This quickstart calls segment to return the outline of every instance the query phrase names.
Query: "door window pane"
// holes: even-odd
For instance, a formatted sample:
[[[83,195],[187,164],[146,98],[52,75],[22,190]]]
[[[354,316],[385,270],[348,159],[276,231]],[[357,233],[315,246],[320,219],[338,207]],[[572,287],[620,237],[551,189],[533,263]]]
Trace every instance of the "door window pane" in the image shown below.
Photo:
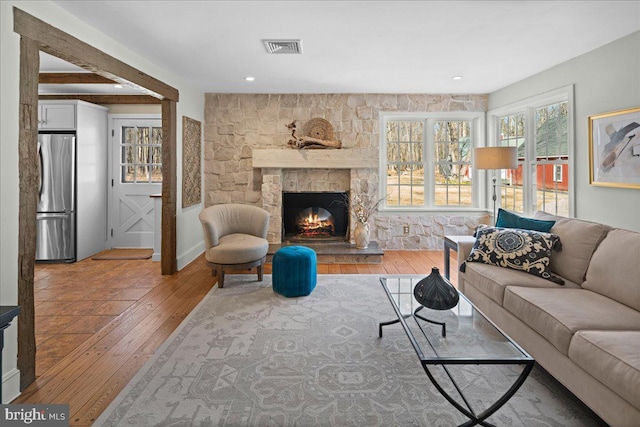
[[[122,128],[121,161],[122,171],[121,182],[126,183],[151,183],[162,182],[162,174],[161,170],[162,158],[162,127],[138,127],[132,126]]]

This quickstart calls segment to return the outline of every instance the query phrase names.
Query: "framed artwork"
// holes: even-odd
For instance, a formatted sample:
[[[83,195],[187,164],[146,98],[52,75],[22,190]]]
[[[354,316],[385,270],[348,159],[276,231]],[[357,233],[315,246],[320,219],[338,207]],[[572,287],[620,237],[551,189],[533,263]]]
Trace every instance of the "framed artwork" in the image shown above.
[[[200,203],[201,199],[201,124],[199,121],[183,116],[183,172],[182,207],[185,208]]]
[[[626,188],[640,188],[640,107],[589,116],[589,149],[590,171],[590,185]]]

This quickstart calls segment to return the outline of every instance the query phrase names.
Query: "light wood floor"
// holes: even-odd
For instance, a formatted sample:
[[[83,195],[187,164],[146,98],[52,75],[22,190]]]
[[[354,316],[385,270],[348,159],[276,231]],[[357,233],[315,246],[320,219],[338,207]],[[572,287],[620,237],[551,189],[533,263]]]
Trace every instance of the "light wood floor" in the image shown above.
[[[72,264],[37,264],[35,275],[35,299],[37,359],[36,380],[13,403],[70,404],[70,425],[90,426],[157,349],[216,283],[202,256],[179,272],[171,276],[161,276],[160,265],[149,260],[119,261],[108,260],[98,261],[88,259]],[[433,266],[443,270],[443,251],[386,251],[381,264],[371,265],[339,264],[318,264],[318,274],[429,274]],[[271,265],[267,264],[264,273],[271,274]]]

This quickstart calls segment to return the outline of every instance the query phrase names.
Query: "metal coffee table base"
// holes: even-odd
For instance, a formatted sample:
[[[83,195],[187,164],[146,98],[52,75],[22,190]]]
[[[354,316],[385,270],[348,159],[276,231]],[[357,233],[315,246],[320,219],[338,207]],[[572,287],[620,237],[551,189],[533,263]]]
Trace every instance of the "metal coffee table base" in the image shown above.
[[[388,276],[379,279],[396,315],[394,320],[379,323],[379,336],[382,337],[382,327],[400,322],[426,374],[439,393],[454,407],[468,419],[462,426],[493,426],[486,420],[502,407],[517,391],[525,381],[535,363],[532,357],[499,329],[460,292],[457,306],[447,311],[440,311],[427,309],[415,300],[415,287],[421,277],[403,277]],[[502,395],[484,411],[475,411],[452,374],[450,365],[518,365],[523,368],[518,377]],[[427,319],[426,317],[434,317],[443,322],[454,322],[447,332],[445,324]],[[440,366],[445,375],[435,375],[435,366]],[[441,334],[430,325],[435,323],[442,326]],[[449,381],[455,389],[451,388]]]
[[[447,367],[443,365],[443,368],[451,380],[452,383],[464,401],[464,406],[458,402],[443,389],[429,370],[428,363],[423,363],[422,365],[431,382],[447,401],[448,401],[463,414],[469,418],[468,422],[464,423],[459,427],[464,427],[478,425],[489,427],[496,427],[485,420],[502,407],[517,391],[526,379],[533,367],[533,363],[525,365],[523,370],[517,379],[507,391],[492,405],[480,414],[476,414],[472,408],[461,390],[453,379]]]
[[[425,307],[421,306],[414,311],[413,316],[418,318],[429,323],[439,325],[442,327],[442,337],[446,337],[446,323],[434,321],[417,314],[421,310]],[[399,318],[390,321],[384,322],[379,323],[379,338],[382,338],[382,327],[385,326],[395,324],[400,322]],[[412,316],[411,313],[403,316],[405,320],[406,319]]]
[[[533,367],[534,361],[523,361],[524,368],[517,379],[505,393],[492,405],[481,413],[477,414],[473,409],[462,391],[453,378],[446,365],[487,365],[514,364],[513,361],[502,359],[480,359],[467,359],[441,360],[421,360],[421,364],[425,372],[432,383],[442,396],[460,412],[470,419],[458,427],[466,427],[478,425],[489,427],[497,427],[485,420],[501,408],[517,391],[525,381]],[[444,370],[462,399],[464,403],[459,402],[444,390],[432,373],[429,368],[430,365],[441,365]],[[405,319],[410,318],[414,316],[428,322],[442,324],[438,322],[434,322],[415,314],[423,307],[419,307],[413,314],[402,315],[402,320],[399,318],[389,321],[379,323],[379,337],[382,338],[382,327],[385,326],[398,323],[404,323]],[[407,335],[414,345],[415,345],[414,339],[411,335]],[[442,323],[443,328],[442,332],[443,338],[445,335],[445,327]]]

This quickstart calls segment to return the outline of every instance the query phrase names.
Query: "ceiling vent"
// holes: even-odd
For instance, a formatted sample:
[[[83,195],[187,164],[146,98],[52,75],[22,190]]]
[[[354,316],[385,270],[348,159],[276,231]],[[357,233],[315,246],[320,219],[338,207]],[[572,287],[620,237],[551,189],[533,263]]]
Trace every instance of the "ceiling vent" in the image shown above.
[[[278,40],[272,39],[264,39],[263,42],[266,49],[269,54],[302,54],[301,40],[299,39]]]

